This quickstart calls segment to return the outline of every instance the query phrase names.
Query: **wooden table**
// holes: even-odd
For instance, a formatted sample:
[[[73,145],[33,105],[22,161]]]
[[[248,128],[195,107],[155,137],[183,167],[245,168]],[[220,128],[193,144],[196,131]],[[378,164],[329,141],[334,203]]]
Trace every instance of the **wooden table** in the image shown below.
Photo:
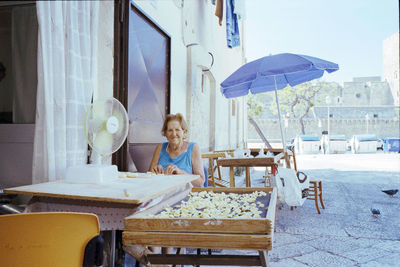
[[[124,178],[120,178],[110,182],[98,184],[72,183],[63,180],[4,189],[4,193],[27,195],[32,195],[33,197],[28,206],[33,206],[42,203],[41,207],[30,211],[64,211],[87,212],[98,214],[101,230],[123,230],[123,219],[127,216],[135,212],[136,209],[143,209],[154,205],[168,197],[186,189],[185,187],[192,181],[200,177],[197,175],[155,175],[150,177]],[[112,217],[114,225],[108,223]]]
[[[63,180],[59,180],[51,182],[22,186],[12,188],[4,189],[5,193],[59,198],[88,200],[120,203],[133,204],[140,204],[153,199],[183,185],[185,185],[200,177],[197,175],[166,175],[140,176],[133,178],[118,178],[110,182],[94,184],[88,183],[77,183],[67,182]]]
[[[255,191],[262,191],[267,193],[266,199],[256,200],[265,203],[264,209],[265,213],[261,218],[167,218],[155,218],[149,215],[157,214],[167,206],[172,207],[179,204],[185,194],[176,198],[171,198],[163,204],[125,218],[125,230],[123,234],[123,244],[129,245],[196,248],[215,249],[227,249],[250,250],[258,251],[258,256],[240,255],[196,255],[162,254],[147,254],[147,260],[152,264],[210,265],[236,265],[259,266],[267,266],[268,256],[268,251],[272,249],[273,237],[275,226],[275,211],[277,195],[276,188],[264,187],[262,188],[191,188],[193,192],[210,191],[217,193],[251,193]]]
[[[115,230],[123,230],[124,222],[124,218],[141,211],[158,205],[167,199],[188,190],[190,182],[199,178],[199,175],[156,175],[148,177],[148,175],[139,176],[136,178],[121,178],[107,183],[97,184],[72,183],[61,180],[50,182],[4,189],[5,193],[11,194],[32,195],[33,197],[27,207],[28,212],[49,212],[53,211],[80,212],[94,213],[98,216],[101,230],[112,230],[111,245],[111,266],[114,266],[115,260]]]
[[[271,167],[273,175],[275,174],[278,162],[283,159],[285,154],[282,152],[274,156],[268,157],[252,158],[254,157],[244,158],[226,158],[217,160],[217,165],[224,167],[230,167],[230,187],[235,187],[235,182],[234,167],[246,167],[246,187],[251,187],[250,171],[250,167]]]

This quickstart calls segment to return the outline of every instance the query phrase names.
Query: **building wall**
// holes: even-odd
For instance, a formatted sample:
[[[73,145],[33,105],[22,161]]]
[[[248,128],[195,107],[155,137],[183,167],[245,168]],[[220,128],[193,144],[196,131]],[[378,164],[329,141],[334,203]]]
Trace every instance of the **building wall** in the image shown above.
[[[224,98],[219,89],[219,84],[243,63],[242,47],[228,49],[226,43],[226,35],[225,18],[220,27],[215,14],[215,6],[209,1],[205,0],[191,1],[187,0],[183,1],[168,1],[154,0],[152,1],[134,1],[135,5],[164,30],[171,37],[171,113],[183,113],[189,125],[189,139],[198,143],[203,151],[227,148],[232,148],[244,143],[244,130],[247,125],[247,116],[238,118],[237,114],[232,116],[232,101]],[[235,108],[243,110],[244,98],[235,100]],[[241,130],[239,135],[237,129]],[[211,67],[212,59],[214,62]]]
[[[390,86],[392,95],[393,95],[395,105],[400,105],[400,80],[399,76],[400,76],[399,70],[400,66],[400,58],[399,54],[400,44],[399,40],[400,36],[400,33],[396,33],[383,41],[383,76],[384,80],[388,82]]]
[[[112,0],[99,1],[99,20],[98,43],[98,69],[97,90],[94,91],[94,98],[107,98],[113,96],[113,75],[114,57],[113,59],[114,47],[114,1]]]

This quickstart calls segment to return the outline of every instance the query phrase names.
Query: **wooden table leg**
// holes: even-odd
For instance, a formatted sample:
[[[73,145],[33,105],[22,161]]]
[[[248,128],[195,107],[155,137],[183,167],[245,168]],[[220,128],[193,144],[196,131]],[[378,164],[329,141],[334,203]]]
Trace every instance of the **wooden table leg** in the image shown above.
[[[248,167],[246,167],[246,179],[245,177],[246,181],[246,187],[251,187],[250,172],[250,168]]]
[[[275,176],[277,172],[277,165],[272,165],[271,167],[271,171],[272,175],[274,175]]]
[[[234,171],[234,167],[230,167],[230,187],[235,187],[235,180]]]
[[[284,156],[285,156],[286,166],[287,168],[291,168],[290,159],[290,157],[287,152],[286,152]]]
[[[259,255],[261,264],[263,267],[267,267],[268,265],[268,251],[262,250],[263,251],[259,251]]]

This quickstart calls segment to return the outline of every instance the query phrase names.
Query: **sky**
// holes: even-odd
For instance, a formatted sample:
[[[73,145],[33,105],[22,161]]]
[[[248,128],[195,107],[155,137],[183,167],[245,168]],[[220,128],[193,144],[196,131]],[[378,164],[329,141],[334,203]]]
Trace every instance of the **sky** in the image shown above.
[[[383,40],[399,31],[399,11],[398,0],[335,0],[331,1],[325,0],[246,0],[246,13],[244,34],[243,38],[245,46],[247,60],[251,61],[270,54],[287,53],[297,53],[321,58],[339,64],[339,70],[333,73],[324,75],[322,79],[326,81],[346,82],[351,81],[353,77],[382,76],[383,65],[382,56],[383,52],[382,47]]]

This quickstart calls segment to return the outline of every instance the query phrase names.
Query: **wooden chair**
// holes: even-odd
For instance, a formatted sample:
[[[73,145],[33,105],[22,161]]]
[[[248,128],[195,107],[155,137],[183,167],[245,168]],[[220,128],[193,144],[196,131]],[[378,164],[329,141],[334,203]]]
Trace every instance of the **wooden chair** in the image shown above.
[[[321,204],[322,208],[325,209],[324,204],[322,198],[322,181],[320,180],[310,180],[309,183],[310,183],[309,188],[309,197],[306,199],[310,200],[314,200],[315,202],[315,204],[318,214],[320,214],[320,208],[319,210],[318,199]],[[288,156],[290,157],[293,163],[295,171],[297,171],[297,165],[294,151],[290,151],[291,153],[292,154]]]
[[[0,259],[2,266],[11,266],[15,267],[30,266],[50,267],[55,266],[63,267],[94,266],[101,266],[103,261],[103,247],[104,243],[103,239],[99,236],[100,228],[97,216],[93,214],[83,213],[51,212],[49,213],[27,213],[7,215],[0,216]]]
[[[325,209],[325,207],[322,198],[322,181],[320,180],[312,180],[310,181],[309,192],[309,196],[307,199],[316,201],[315,202],[315,204],[318,214],[320,214],[321,213],[319,208],[318,199],[323,209]]]
[[[214,187],[229,187],[229,180],[222,179],[222,175],[221,171],[220,166],[217,165],[217,159],[221,158],[225,158],[226,156],[225,152],[229,154],[227,155],[232,155],[233,152],[229,151],[220,151],[216,152],[213,152],[201,154],[203,159],[208,159],[209,168],[208,169],[208,184],[210,184]]]
[[[320,180],[310,180],[309,183],[310,183],[309,188],[309,195],[307,199],[310,200],[314,200],[315,204],[318,214],[320,214],[320,211],[318,201],[320,202],[323,209],[325,209],[324,204],[322,198],[322,181]],[[295,171],[297,171],[297,165],[294,151],[290,151],[289,156],[290,159],[293,164]],[[293,210],[293,207],[291,207],[291,210]]]
[[[294,170],[297,171],[297,165],[295,155],[296,154],[292,151],[288,150],[286,153],[286,157],[280,160],[278,163],[279,166],[284,166],[287,168],[289,168],[293,167]],[[267,167],[265,171],[265,175],[263,176],[265,179],[265,186],[272,186],[271,181],[271,177],[273,174],[273,169],[269,167]],[[265,148],[264,153],[269,151],[275,154],[279,153],[283,153],[283,149],[279,149],[275,148],[271,149]],[[258,154],[259,150],[260,149],[251,149],[252,154],[257,152]]]

